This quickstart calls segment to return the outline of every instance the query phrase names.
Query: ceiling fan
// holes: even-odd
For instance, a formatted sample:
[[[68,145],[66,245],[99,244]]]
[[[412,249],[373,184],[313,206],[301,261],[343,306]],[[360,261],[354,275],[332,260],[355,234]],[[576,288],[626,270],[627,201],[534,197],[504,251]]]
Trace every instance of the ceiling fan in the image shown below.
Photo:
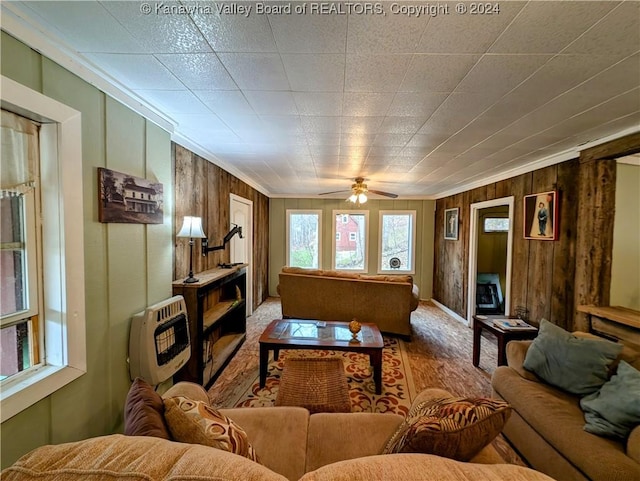
[[[364,177],[357,177],[351,187],[351,194],[346,200],[356,204],[361,204],[367,202],[367,193],[370,193],[384,196],[392,198],[398,198],[397,194],[381,191],[370,189],[368,187],[364,182]],[[347,190],[343,190],[339,191],[335,191],[322,193],[318,195],[326,195],[346,192],[350,192]]]

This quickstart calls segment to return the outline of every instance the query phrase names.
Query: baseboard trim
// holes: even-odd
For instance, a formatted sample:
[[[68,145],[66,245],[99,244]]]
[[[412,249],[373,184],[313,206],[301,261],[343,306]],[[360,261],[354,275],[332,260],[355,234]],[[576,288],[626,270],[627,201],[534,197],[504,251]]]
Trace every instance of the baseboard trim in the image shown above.
[[[467,326],[469,326],[469,324],[467,320],[458,314],[439,302],[432,298],[431,301],[433,303],[440,309],[449,315],[462,323]]]

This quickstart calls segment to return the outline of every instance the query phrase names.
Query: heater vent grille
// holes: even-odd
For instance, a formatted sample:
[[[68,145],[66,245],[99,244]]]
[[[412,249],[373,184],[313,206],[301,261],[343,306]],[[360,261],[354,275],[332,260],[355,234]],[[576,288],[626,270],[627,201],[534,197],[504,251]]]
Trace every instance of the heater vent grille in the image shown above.
[[[164,381],[174,375],[188,360],[190,356],[190,345],[189,326],[185,303],[182,295],[174,297],[150,306],[132,318],[129,347],[130,376],[132,380],[139,376],[154,385]]]

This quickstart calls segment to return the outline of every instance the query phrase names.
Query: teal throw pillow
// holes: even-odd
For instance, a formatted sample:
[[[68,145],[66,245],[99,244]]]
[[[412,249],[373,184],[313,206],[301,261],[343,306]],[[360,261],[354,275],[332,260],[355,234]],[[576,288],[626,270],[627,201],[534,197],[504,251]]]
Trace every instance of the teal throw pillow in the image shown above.
[[[608,367],[622,351],[623,345],[602,339],[579,338],[542,318],[537,338],[532,343],[527,352],[523,365],[525,369],[533,372],[548,383],[571,393],[581,395],[591,394],[599,389],[608,379]]]
[[[616,374],[595,393],[585,397],[580,401],[580,405],[585,413],[586,424],[583,430],[597,435],[618,438],[626,438],[634,427],[640,423],[640,372],[624,361],[621,361]]]

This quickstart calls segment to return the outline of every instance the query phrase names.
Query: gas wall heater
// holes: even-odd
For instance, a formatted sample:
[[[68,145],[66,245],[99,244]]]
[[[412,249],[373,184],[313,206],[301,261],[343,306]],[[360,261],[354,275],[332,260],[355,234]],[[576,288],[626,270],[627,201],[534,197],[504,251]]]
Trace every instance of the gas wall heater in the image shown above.
[[[152,385],[156,385],[168,379],[187,363],[191,353],[190,346],[189,327],[185,302],[183,296],[175,296],[150,306],[143,311],[133,316],[130,329],[129,350],[130,376],[132,380],[139,376]]]

